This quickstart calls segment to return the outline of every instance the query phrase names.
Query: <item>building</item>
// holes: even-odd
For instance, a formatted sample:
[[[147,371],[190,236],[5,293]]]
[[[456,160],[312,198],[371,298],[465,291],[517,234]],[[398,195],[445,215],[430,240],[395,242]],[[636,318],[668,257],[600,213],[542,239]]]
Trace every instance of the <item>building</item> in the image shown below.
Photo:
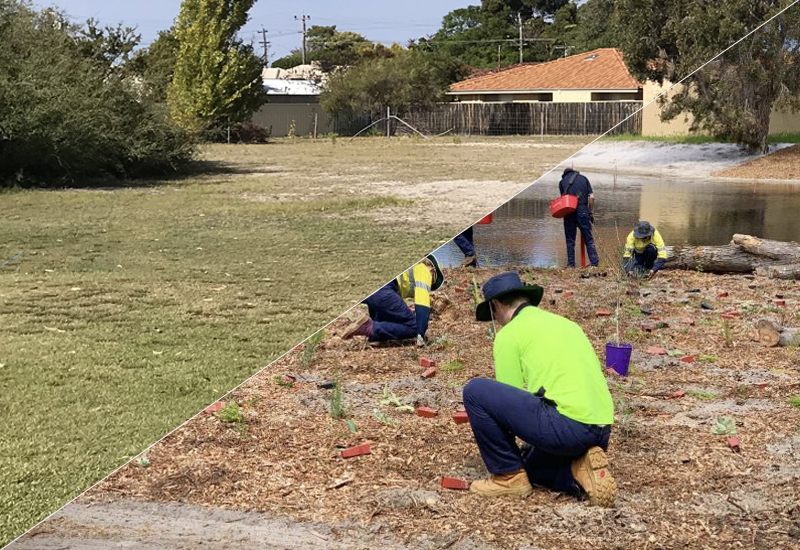
[[[643,101],[643,85],[631,76],[623,61],[621,51],[611,48],[602,48],[544,63],[519,65],[511,68],[455,83],[450,88],[449,94],[456,101],[464,103],[510,103],[555,102],[577,103],[582,102],[598,102]]]
[[[309,80],[287,80],[278,78],[262,79],[264,86],[268,96],[270,104],[314,104],[319,103],[319,96],[321,89],[318,85]]]

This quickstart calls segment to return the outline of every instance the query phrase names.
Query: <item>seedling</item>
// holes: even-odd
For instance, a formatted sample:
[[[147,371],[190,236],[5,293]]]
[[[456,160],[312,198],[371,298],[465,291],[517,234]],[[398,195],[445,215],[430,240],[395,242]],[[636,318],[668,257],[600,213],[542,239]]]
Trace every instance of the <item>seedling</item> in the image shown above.
[[[717,418],[715,426],[712,429],[712,433],[716,435],[735,435],[737,434],[735,422],[733,419],[727,416],[723,416],[718,418]]]
[[[373,414],[374,418],[385,425],[390,427],[394,427],[395,425],[394,421],[390,418],[382,411],[377,408],[373,410]]]
[[[715,356],[711,355],[700,355],[698,358],[699,361],[705,363],[716,363],[719,359]]]
[[[294,385],[294,380],[284,375],[277,375],[274,377],[274,381],[279,387],[292,388]]]
[[[384,386],[383,393],[383,397],[380,402],[380,406],[394,406],[398,411],[407,412],[413,412],[414,408],[409,405],[403,405],[400,400],[389,388],[388,384]]]
[[[322,329],[310,337],[305,344],[303,351],[303,356],[301,361],[301,365],[304,369],[310,367],[318,348],[325,336],[325,331]]]
[[[239,422],[243,420],[243,416],[241,411],[237,403],[233,402],[227,405],[219,411],[218,417],[221,422],[226,423],[234,423]]]
[[[731,326],[728,320],[725,320],[722,326],[724,343],[725,347],[733,347],[733,338],[732,333]]]
[[[452,360],[443,364],[441,368],[447,372],[453,372],[462,370],[464,367],[464,363],[459,360]]]
[[[339,373],[336,373],[334,380],[334,386],[331,392],[330,403],[330,414],[333,419],[342,419],[346,417],[347,413],[343,401],[343,395],[341,377]]]
[[[800,408],[800,397],[790,397],[788,401],[791,406],[796,408]]]
[[[145,452],[138,458],[136,462],[139,467],[146,468],[150,465],[150,461],[148,456],[146,452]]]
[[[689,395],[698,399],[707,400],[713,400],[718,399],[719,395],[712,392],[708,392],[696,390],[687,392]]]
[[[358,430],[356,425],[353,420],[346,420],[346,425],[348,429],[351,433],[357,433]]]

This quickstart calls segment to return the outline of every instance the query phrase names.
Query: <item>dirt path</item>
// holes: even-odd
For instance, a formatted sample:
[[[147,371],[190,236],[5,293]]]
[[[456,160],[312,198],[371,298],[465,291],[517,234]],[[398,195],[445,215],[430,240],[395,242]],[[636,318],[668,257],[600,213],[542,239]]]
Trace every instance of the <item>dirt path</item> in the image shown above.
[[[348,550],[383,548],[389,550],[433,549],[449,542],[454,550],[490,550],[489,547],[474,545],[469,539],[452,541],[454,535],[431,537],[428,544],[409,546],[391,535],[384,534],[384,526],[377,524],[364,528],[352,523],[338,524],[334,526],[318,522],[298,522],[265,514],[234,511],[182,504],[162,504],[122,500],[101,505],[70,505],[44,525],[7,549],[12,550],[105,550],[111,548],[132,548],[143,550]]]

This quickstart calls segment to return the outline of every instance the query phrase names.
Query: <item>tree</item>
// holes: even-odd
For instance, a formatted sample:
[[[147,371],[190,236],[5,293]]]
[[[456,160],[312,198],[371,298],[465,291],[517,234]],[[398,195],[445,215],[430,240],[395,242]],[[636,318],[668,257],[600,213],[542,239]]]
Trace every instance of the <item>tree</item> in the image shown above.
[[[248,20],[248,12],[256,0],[183,0],[174,33],[179,45],[179,49],[173,77],[167,91],[167,97],[173,118],[179,125],[194,133],[211,129],[227,122],[243,122],[267,100],[261,77],[261,62],[250,45],[244,45],[236,34]]]
[[[172,79],[178,55],[179,45],[174,33],[174,28],[164,31],[160,31],[157,38],[147,48],[139,50],[135,53],[129,64],[130,72],[142,80],[143,95],[153,101],[160,103],[166,103],[168,86]]]
[[[314,25],[306,32],[308,53],[307,59],[318,62],[325,73],[336,67],[354,65],[359,59],[359,50],[361,46],[373,47],[373,43],[369,41],[361,35],[350,31],[338,32],[335,26],[322,26]]]
[[[280,58],[272,62],[272,67],[277,68],[286,69],[290,69],[298,66],[302,64],[302,53],[293,51],[290,55]]]
[[[322,108],[334,116],[347,112],[366,112],[379,116],[389,107],[398,111],[424,110],[445,99],[450,83],[463,77],[463,65],[458,60],[439,54],[412,50],[402,52],[394,57],[363,61],[350,69],[334,71],[329,78],[320,97]]]
[[[502,14],[516,23],[517,13],[521,14],[524,20],[534,18],[546,18],[551,17],[562,7],[568,4],[570,0],[482,0],[481,8],[485,13]]]
[[[61,13],[51,9],[36,12],[27,1],[12,0],[0,2],[0,90],[0,185],[55,184],[83,183],[84,178],[110,175],[125,177],[173,171],[192,157],[192,143],[181,129],[170,122],[165,113],[150,102],[139,98],[125,76],[127,68],[119,63],[117,42],[94,35],[92,47],[87,47],[86,36],[93,33],[91,29],[70,25]]]
[[[800,10],[792,8],[686,80],[674,95],[662,101],[662,119],[669,120],[683,113],[692,113],[692,130],[703,129],[717,136],[731,139],[753,150],[767,151],[770,116],[774,106],[783,105],[793,108],[800,106]],[[675,83],[687,77],[711,58],[787,5],[789,0],[647,0],[617,0],[615,16],[626,63],[634,76],[640,79]]]

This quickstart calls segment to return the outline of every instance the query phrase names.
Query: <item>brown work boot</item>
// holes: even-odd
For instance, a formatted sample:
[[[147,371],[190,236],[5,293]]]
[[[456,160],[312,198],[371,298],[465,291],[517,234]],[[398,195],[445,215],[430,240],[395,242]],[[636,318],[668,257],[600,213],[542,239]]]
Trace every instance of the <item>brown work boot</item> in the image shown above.
[[[617,484],[609,469],[608,460],[604,450],[596,446],[590,448],[585,454],[572,462],[571,469],[574,478],[587,494],[591,505],[610,507],[614,504],[617,494]]]
[[[467,256],[462,260],[460,265],[462,268],[467,267],[477,267],[477,257],[474,255],[470,255],[472,256]]]
[[[342,339],[346,340],[358,336],[365,336],[369,338],[373,335],[373,322],[368,314],[363,314],[361,317],[349,325],[342,334]]]
[[[517,496],[523,498],[528,496],[533,490],[531,485],[524,470],[520,470],[513,473],[498,475],[493,475],[488,479],[480,480],[472,482],[470,486],[470,492],[489,497],[504,496]]]

